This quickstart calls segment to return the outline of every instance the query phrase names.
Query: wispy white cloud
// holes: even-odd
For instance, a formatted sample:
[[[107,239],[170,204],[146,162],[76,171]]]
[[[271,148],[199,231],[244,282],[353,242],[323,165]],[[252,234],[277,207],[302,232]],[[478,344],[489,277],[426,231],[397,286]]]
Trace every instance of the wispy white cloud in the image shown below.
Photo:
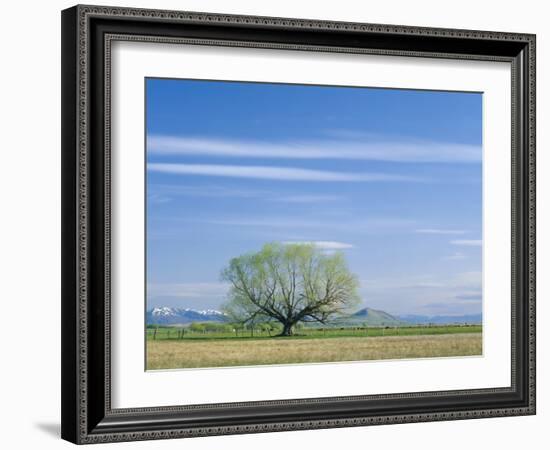
[[[453,245],[462,246],[481,246],[482,244],[482,240],[452,240],[449,242]]]
[[[462,286],[467,286],[471,288],[481,287],[482,277],[482,273],[478,271],[470,271],[468,272],[461,272],[455,276],[455,284]]]
[[[153,299],[157,297],[176,297],[180,299],[193,299],[204,298],[209,299],[213,297],[222,298],[227,292],[229,285],[225,283],[209,282],[205,282],[201,283],[147,283],[147,292],[148,298]]]
[[[205,137],[187,137],[152,135],[147,140],[148,151],[152,154],[214,156],[249,158],[319,159],[377,160],[381,161],[404,162],[441,162],[479,163],[481,159],[481,146],[449,143],[445,142],[395,141],[387,141],[363,138],[337,139],[282,142],[248,141],[244,140],[216,139]]]
[[[472,314],[481,312],[482,296],[482,272],[460,272],[450,276],[427,275],[405,276],[397,276],[385,278],[360,279],[360,292],[366,304],[371,307],[384,310],[390,313],[401,314]]]
[[[288,228],[302,228],[319,227],[318,223],[314,221],[296,219],[264,218],[244,217],[242,218],[230,218],[210,219],[202,220],[201,222],[208,224],[227,226],[248,227]]]
[[[176,184],[163,184],[149,183],[147,187],[148,191],[151,195],[157,195],[171,197],[177,197],[181,196],[188,197],[222,197],[226,198],[231,197],[245,198],[258,197],[263,197],[275,194],[269,190],[253,189],[244,189],[232,188],[227,186],[211,185],[203,186]]]
[[[446,260],[461,260],[466,259],[466,255],[460,252],[455,252],[454,254],[447,256],[442,259]]]
[[[163,195],[150,193],[152,194],[148,194],[147,199],[149,203],[154,203],[158,204],[167,203],[171,201],[171,198]]]
[[[410,289],[428,289],[441,288],[446,287],[446,284],[441,282],[427,281],[421,281],[408,285],[404,285],[403,288]]]
[[[199,221],[206,224],[227,226],[264,228],[269,229],[287,229],[291,230],[302,229],[325,230],[335,230],[371,233],[369,232],[380,232],[389,233],[397,231],[407,230],[415,220],[407,219],[375,217],[360,220],[343,220],[336,218],[329,220],[324,220],[320,218],[305,219],[295,218],[270,217],[262,216],[260,217],[231,217],[215,219],[206,219]],[[188,219],[182,219],[188,221]]]
[[[435,302],[424,305],[424,310],[429,311],[430,315],[438,315],[453,316],[470,315],[481,314],[481,300],[473,300],[471,301],[459,301],[455,302],[451,301],[445,302]]]
[[[416,232],[415,233],[423,234],[427,234],[448,235],[459,235],[464,234],[468,231],[464,230],[442,229],[418,229],[414,231]]]
[[[384,140],[384,136],[379,134],[368,131],[361,130],[357,130],[341,128],[331,128],[323,130],[323,134],[330,137],[334,138],[343,139],[349,139],[359,141],[369,140],[372,141],[380,141]]]
[[[360,280],[361,286],[379,289],[383,291],[393,289],[400,290],[413,288],[420,288],[424,287],[431,288],[457,288],[470,291],[474,290],[481,289],[482,273],[477,271],[471,271],[469,272],[460,272],[448,277],[444,277],[428,274],[422,275],[395,277],[381,278],[364,278]]]
[[[152,183],[148,185],[148,200],[155,203],[163,203],[168,201],[175,197],[194,197],[217,198],[258,198],[264,201],[269,201],[283,203],[294,203],[299,204],[344,201],[346,197],[339,195],[303,194],[291,192],[287,194],[276,191],[249,188],[245,189],[238,189],[225,186],[209,185],[203,185],[199,186],[175,184],[171,185],[167,184],[156,184]]]
[[[273,200],[278,202],[293,203],[322,203],[326,202],[343,201],[344,197],[336,195],[288,195],[274,198]]]
[[[288,167],[258,166],[225,165],[199,164],[154,163],[148,163],[148,171],[177,174],[244,178],[277,180],[284,181],[307,181],[330,182],[418,182],[423,180],[419,178],[385,173],[364,173],[340,172],[316,170]]]
[[[456,295],[456,299],[465,301],[466,302],[480,302],[482,297],[481,292],[475,292],[473,293],[469,293],[458,295]]]
[[[318,248],[325,250],[336,250],[349,249],[355,247],[351,244],[342,242],[334,241],[285,241],[282,243],[287,245],[298,244],[308,244],[313,245]]]

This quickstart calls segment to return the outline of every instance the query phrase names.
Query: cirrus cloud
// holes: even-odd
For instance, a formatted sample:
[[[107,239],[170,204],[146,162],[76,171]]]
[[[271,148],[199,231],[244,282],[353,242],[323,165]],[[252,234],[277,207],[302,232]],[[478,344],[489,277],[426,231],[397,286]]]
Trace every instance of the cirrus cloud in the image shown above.
[[[147,137],[147,151],[152,154],[175,155],[193,155],[242,158],[324,159],[368,160],[398,162],[407,163],[429,162],[442,163],[454,162],[463,163],[479,163],[481,159],[481,147],[477,145],[469,145],[444,142],[406,140],[400,141],[391,141],[379,139],[350,139],[306,140],[291,142],[273,142],[229,139],[221,138],[215,139],[203,136],[191,137],[156,135],[152,135]]]
[[[427,234],[448,235],[459,235],[464,234],[468,231],[464,230],[442,229],[418,229],[414,231],[416,232],[415,233],[423,234]]]
[[[407,176],[383,173],[369,173],[341,172],[307,169],[291,167],[257,166],[227,165],[201,164],[157,163],[149,163],[147,167],[148,171],[174,174],[208,176],[274,180],[285,181],[343,182],[418,182],[423,180],[419,178]]]
[[[482,244],[482,240],[452,240],[449,242],[453,245],[464,246],[481,246]]]

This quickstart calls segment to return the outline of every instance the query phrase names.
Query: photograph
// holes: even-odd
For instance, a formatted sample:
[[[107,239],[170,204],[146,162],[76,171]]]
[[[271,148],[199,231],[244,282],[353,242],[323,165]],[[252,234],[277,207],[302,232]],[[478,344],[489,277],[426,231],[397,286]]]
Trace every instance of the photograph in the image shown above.
[[[145,319],[145,370],[185,369],[483,356],[483,92],[473,92],[189,79],[149,78],[144,80],[145,98]]]
[[[65,442],[87,444],[211,437],[241,446],[240,436],[262,446],[299,447],[321,433],[345,433],[347,442],[365,435],[373,445],[426,443],[426,428],[441,429],[432,440],[438,446],[454,434],[465,438],[450,442],[461,448],[482,444],[522,447],[544,422],[537,414],[537,312],[536,165],[537,47],[547,33],[542,14],[495,16],[494,5],[455,9],[451,15],[403,2],[402,9],[375,4],[364,10],[334,4],[325,12],[292,2],[292,8],[271,9],[256,2],[250,9],[209,2],[209,6],[175,5],[63,5],[57,29],[50,20],[40,37],[55,36],[61,64],[61,83],[51,78],[48,105],[60,105],[60,114],[40,114],[37,133],[14,129],[14,138],[44,156],[43,145],[28,146],[28,139],[57,131],[61,148],[56,170],[37,165],[52,181],[60,173],[60,233],[46,243],[60,243],[59,277],[47,276],[61,290],[57,321],[39,313],[32,329],[41,330],[45,322],[56,334],[61,357],[34,351],[28,373],[53,361],[57,368],[48,370],[62,397],[52,409]],[[13,153],[26,158],[6,172],[17,176],[7,193],[18,191],[29,148]],[[29,257],[24,258],[26,280],[17,280],[17,293],[29,284]],[[28,220],[11,220],[17,227],[36,226],[36,213]],[[7,234],[20,254],[32,231],[22,240]],[[399,438],[400,424],[407,424],[411,431]],[[49,55],[30,46],[24,54]],[[522,434],[505,423],[525,424]],[[47,205],[47,201],[23,201],[21,205]]]

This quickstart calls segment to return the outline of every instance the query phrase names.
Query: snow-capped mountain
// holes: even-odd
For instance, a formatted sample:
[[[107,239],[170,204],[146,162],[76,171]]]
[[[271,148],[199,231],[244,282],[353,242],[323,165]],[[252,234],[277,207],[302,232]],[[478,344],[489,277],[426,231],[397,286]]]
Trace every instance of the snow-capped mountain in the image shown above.
[[[205,322],[212,321],[221,322],[226,320],[226,315],[222,312],[214,309],[198,310],[187,308],[163,307],[157,307],[147,311],[147,324],[184,324],[192,322]]]

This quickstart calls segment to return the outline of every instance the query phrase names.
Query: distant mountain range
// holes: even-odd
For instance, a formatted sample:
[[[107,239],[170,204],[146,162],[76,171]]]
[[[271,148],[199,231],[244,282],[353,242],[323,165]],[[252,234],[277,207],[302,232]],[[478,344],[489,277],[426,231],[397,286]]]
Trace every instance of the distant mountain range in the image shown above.
[[[482,314],[473,314],[471,315],[462,315],[458,316],[440,315],[435,316],[415,315],[404,315],[398,316],[400,320],[412,324],[482,324]]]
[[[455,316],[441,315],[435,316],[413,315],[406,315],[394,316],[382,311],[366,307],[353,314],[336,319],[331,323],[335,326],[394,326],[436,324],[440,325],[445,324],[481,324],[482,320],[481,314]],[[147,311],[147,324],[158,325],[185,325],[194,322],[223,322],[228,320],[227,315],[220,311],[212,309],[202,310],[198,310],[187,308],[163,307],[157,307]]]
[[[366,307],[350,315],[333,320],[333,324],[337,326],[371,326],[375,327],[380,326],[395,326],[404,325],[403,321],[393,316],[386,312]]]
[[[174,324],[186,324],[194,322],[222,322],[227,320],[226,315],[220,311],[211,309],[203,310],[198,310],[187,308],[160,307],[147,311],[147,324],[171,325]]]

